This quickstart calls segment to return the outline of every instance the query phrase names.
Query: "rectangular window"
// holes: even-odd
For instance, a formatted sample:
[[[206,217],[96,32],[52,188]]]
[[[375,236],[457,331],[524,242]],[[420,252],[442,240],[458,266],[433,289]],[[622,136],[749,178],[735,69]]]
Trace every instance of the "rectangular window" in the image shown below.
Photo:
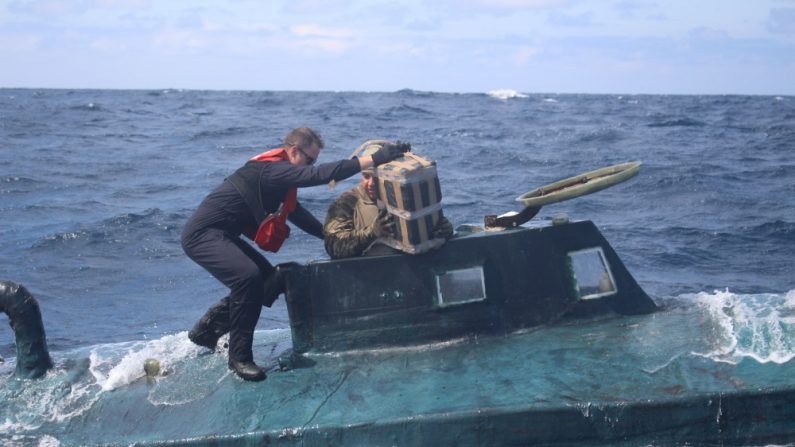
[[[482,266],[448,271],[436,275],[438,306],[443,307],[481,301],[486,299],[484,274]]]
[[[572,252],[568,253],[570,263],[572,271],[575,288],[579,294],[580,299],[584,300],[600,298],[606,296],[614,294],[617,292],[614,279],[608,263],[601,248],[597,247]]]

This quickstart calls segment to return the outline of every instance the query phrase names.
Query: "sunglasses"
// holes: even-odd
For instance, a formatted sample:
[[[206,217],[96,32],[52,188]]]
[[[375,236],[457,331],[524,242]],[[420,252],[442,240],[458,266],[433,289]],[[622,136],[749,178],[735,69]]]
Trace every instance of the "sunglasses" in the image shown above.
[[[296,145],[296,146],[301,153],[305,157],[307,161],[307,165],[311,166],[312,165],[316,162],[316,159],[308,155],[300,146]]]

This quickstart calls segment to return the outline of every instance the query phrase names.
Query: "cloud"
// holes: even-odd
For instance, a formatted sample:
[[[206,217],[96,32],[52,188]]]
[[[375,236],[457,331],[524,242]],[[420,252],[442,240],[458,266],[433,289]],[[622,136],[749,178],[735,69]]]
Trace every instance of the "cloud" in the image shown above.
[[[532,57],[536,55],[540,52],[540,48],[536,47],[524,46],[520,46],[516,51],[514,55],[514,60],[517,64],[522,65],[527,64]]]
[[[46,81],[41,85],[141,85],[141,74],[130,70],[115,70],[119,78],[87,74],[92,66],[105,67],[112,61],[146,69],[152,85],[167,83],[222,88],[262,85],[259,73],[277,65],[291,67],[291,74],[268,74],[268,88],[314,89],[415,87],[475,91],[496,83],[564,91],[606,91],[602,82],[628,82],[627,88],[637,91],[688,90],[683,84],[665,84],[682,73],[707,79],[707,74],[725,73],[730,80],[737,67],[753,66],[760,73],[767,70],[778,78],[792,77],[795,29],[795,3],[791,0],[736,1],[726,8],[721,0],[709,0],[691,4],[653,0],[283,0],[163,1],[141,0],[6,0],[0,3],[0,50],[7,61],[16,60],[0,69],[0,80],[11,85],[28,85],[35,74]],[[80,77],[71,80],[50,74],[54,58],[82,61]],[[358,67],[389,67],[389,75],[373,76]],[[791,91],[791,83],[784,80],[780,91]],[[258,73],[248,85],[243,82],[252,71]],[[175,73],[194,73],[177,82]],[[323,76],[315,75],[322,66]]]
[[[58,0],[15,0],[10,2],[8,8],[10,12],[17,13],[50,16],[75,15],[79,15],[95,9],[122,11],[127,11],[131,10],[136,11],[150,9],[152,4],[152,0],[74,0],[70,1]]]
[[[767,29],[773,33],[784,34],[795,34],[795,8],[772,8],[770,11],[767,21]]]
[[[301,47],[309,49],[319,50],[322,52],[336,54],[342,53],[354,47],[354,43],[333,39],[324,39],[318,38],[316,39],[309,39],[293,42],[293,46],[297,47]]]
[[[424,10],[413,9],[411,5],[395,2],[389,2],[387,3],[369,3],[357,9],[352,16],[353,23],[362,23],[371,26],[375,25],[389,27],[417,28],[424,29],[435,22],[428,19]]]
[[[289,27],[289,38],[286,43],[288,46],[299,49],[317,50],[323,53],[338,54],[357,46],[356,38],[356,34],[353,30],[342,28],[336,28],[324,27],[314,24],[302,24]]]
[[[93,49],[99,51],[117,53],[125,51],[130,49],[125,40],[121,40],[113,38],[105,37],[101,37],[90,42],[89,46]]]
[[[692,29],[688,34],[691,39],[705,41],[714,41],[725,40],[729,38],[729,34],[725,31],[706,27],[697,27]]]
[[[555,11],[550,14],[547,22],[552,25],[567,27],[589,27],[593,25],[593,15],[590,11],[578,14],[567,14]]]
[[[170,29],[156,34],[152,38],[152,44],[155,48],[163,50],[167,52],[176,53],[193,53],[206,46],[208,41],[201,35],[193,31],[187,30]]]
[[[94,6],[107,9],[138,10],[149,9],[152,4],[152,0],[94,0],[91,2]]]
[[[285,2],[283,11],[289,14],[319,16],[343,12],[347,11],[352,3],[348,0],[293,0]]]
[[[660,5],[654,2],[631,0],[624,0],[618,2],[614,5],[616,9],[622,17],[627,18],[636,19],[640,17],[649,17],[658,18],[659,16]]]
[[[403,57],[419,57],[428,53],[429,48],[426,46],[422,46],[406,42],[386,42],[375,46],[373,53],[383,56],[390,57],[396,56]]]
[[[443,19],[453,16],[458,17],[473,14],[484,14],[500,16],[523,12],[532,12],[545,10],[564,9],[576,3],[576,0],[424,0],[424,6],[426,10],[432,10],[442,14]]]
[[[312,24],[303,24],[290,27],[290,31],[293,35],[301,37],[318,37],[343,39],[352,37],[355,33],[351,30],[347,29],[341,29],[327,28]]]
[[[56,15],[70,14],[77,13],[84,10],[84,2],[80,1],[69,2],[56,0],[32,0],[25,1],[21,0],[11,1],[8,5],[8,10],[15,14],[27,14],[51,16]]]
[[[242,21],[244,22],[224,22],[215,20],[203,19],[201,29],[206,32],[237,33],[247,34],[251,33],[255,34],[260,33],[274,33],[278,31],[279,27],[269,23]]]
[[[543,9],[556,8],[569,5],[573,2],[569,0],[467,0],[462,3],[469,3],[473,5],[485,8],[492,8],[514,10],[524,10]]]
[[[41,36],[30,34],[17,34],[15,35],[0,35],[0,48],[4,52],[21,52],[19,53],[34,51],[38,49],[42,40]]]

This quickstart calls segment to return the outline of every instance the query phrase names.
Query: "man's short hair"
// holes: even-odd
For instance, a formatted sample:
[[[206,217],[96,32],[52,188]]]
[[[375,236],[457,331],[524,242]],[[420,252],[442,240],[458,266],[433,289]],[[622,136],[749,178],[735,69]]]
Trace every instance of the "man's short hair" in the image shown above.
[[[301,149],[306,150],[311,147],[313,143],[317,144],[318,148],[322,149],[324,145],[323,141],[319,133],[308,127],[301,127],[292,130],[285,138],[284,143],[285,148],[295,145],[299,146]]]

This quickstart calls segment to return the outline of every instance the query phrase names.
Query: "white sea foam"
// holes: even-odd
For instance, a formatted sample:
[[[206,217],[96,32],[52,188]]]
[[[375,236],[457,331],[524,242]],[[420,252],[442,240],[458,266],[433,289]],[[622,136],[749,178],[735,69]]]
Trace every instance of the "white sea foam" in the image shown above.
[[[52,436],[47,435],[43,435],[39,440],[38,447],[58,447],[61,445],[60,441],[56,438]]]
[[[202,348],[193,344],[188,340],[186,331],[175,334],[165,336],[159,339],[150,341],[97,346],[92,350],[90,371],[103,391],[109,391],[131,383],[145,376],[143,368],[144,362],[151,357],[160,361],[161,371],[167,372],[173,364],[186,358],[196,356]]]
[[[153,340],[97,345],[64,353],[52,353],[57,366],[39,380],[20,382],[0,382],[0,401],[10,404],[0,410],[0,433],[24,436],[37,431],[46,422],[64,422],[80,416],[93,407],[106,392],[128,385],[144,377],[143,365],[146,359],[154,358],[160,361],[162,374],[150,387],[149,401],[156,405],[179,405],[202,397],[213,389],[202,381],[216,382],[228,376],[225,354],[199,356],[204,349],[189,342],[186,331]],[[279,355],[284,348],[289,347],[290,329],[260,330],[255,335],[255,349],[261,350],[270,345],[269,358]],[[39,446],[60,446],[56,437],[40,438]],[[4,365],[13,364],[13,359]]]
[[[204,349],[190,342],[185,331],[154,340],[101,345],[93,347],[90,354],[90,371],[102,391],[109,391],[132,383],[145,377],[143,366],[146,360],[151,358],[159,360],[162,375],[168,377],[177,367],[181,367],[196,358]],[[263,344],[274,345],[290,340],[290,329],[259,330],[255,334],[255,349]],[[224,359],[222,363],[225,369],[226,362],[225,355],[213,356]],[[218,346],[223,346],[223,338]]]
[[[745,358],[751,358],[761,363],[785,363],[795,358],[795,289],[785,294],[737,294],[724,290],[711,293],[702,292],[693,297],[696,303],[705,309],[712,327],[713,338],[710,342],[712,350],[705,352],[693,352],[693,354],[703,356],[721,362],[736,363]]]
[[[202,399],[217,390],[217,384],[226,379],[231,373],[227,366],[227,356],[222,351],[214,355],[200,355],[195,358],[190,354],[186,356],[174,355],[170,362],[165,376],[158,378],[150,388],[148,401],[154,405],[175,406]],[[282,329],[263,330],[255,332],[254,350],[259,362],[264,356],[268,359],[259,365],[267,368],[269,363],[286,349],[291,339],[289,329]],[[218,346],[223,346],[226,339],[221,339]],[[185,343],[192,345],[185,336]]]
[[[90,383],[75,381],[68,371],[61,369],[56,369],[49,372],[42,378],[21,383],[17,386],[3,388],[0,392],[0,401],[9,403],[7,407],[2,410],[5,420],[0,426],[0,433],[24,433],[36,430],[45,422],[62,421],[67,420],[79,415],[92,406],[97,399],[98,388]]]
[[[37,429],[39,425],[35,425],[28,423],[13,420],[6,418],[0,425],[0,433],[9,433],[25,431]]]
[[[526,98],[529,96],[510,89],[499,89],[493,90],[488,92],[488,95],[495,98],[504,100],[518,98]]]

